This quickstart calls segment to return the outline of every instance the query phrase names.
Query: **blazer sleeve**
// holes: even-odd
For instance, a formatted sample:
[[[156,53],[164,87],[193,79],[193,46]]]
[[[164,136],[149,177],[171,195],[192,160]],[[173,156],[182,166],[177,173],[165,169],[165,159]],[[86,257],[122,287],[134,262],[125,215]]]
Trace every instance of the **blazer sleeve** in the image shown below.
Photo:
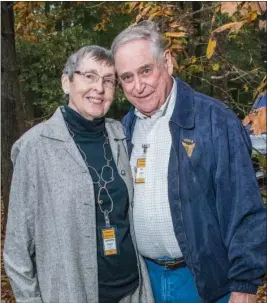
[[[218,216],[220,222],[221,234],[225,245],[228,250],[228,256],[231,266],[229,272],[229,278],[231,282],[231,291],[250,293],[256,293],[258,286],[262,284],[262,280],[266,267],[266,211],[262,201],[260,192],[251,160],[251,144],[249,136],[239,120],[231,110],[225,110],[221,116],[216,139],[217,145],[216,157],[217,159],[217,167],[215,179],[216,189],[216,205]]]
[[[42,303],[38,283],[35,261],[34,225],[35,219],[35,206],[37,202],[37,193],[36,176],[34,172],[36,170],[35,155],[27,148],[20,149],[17,141],[12,148],[12,159],[14,168],[13,172],[10,195],[8,215],[5,243],[3,256],[4,258],[5,269],[17,302],[22,303]]]

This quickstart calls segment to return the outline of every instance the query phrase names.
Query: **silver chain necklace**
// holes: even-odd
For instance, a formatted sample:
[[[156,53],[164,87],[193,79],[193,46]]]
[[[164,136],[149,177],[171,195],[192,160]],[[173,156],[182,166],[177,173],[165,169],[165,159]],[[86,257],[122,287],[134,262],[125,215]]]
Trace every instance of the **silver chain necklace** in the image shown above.
[[[96,169],[88,164],[86,155],[78,143],[75,142],[74,137],[75,137],[74,133],[69,127],[68,123],[65,120],[65,123],[69,132],[73,139],[80,152],[85,163],[88,168],[93,170],[98,179],[97,181],[94,181],[92,177],[93,183],[94,184],[98,184],[99,188],[98,194],[97,196],[97,200],[100,210],[104,215],[105,223],[106,221],[106,226],[110,226],[109,213],[113,212],[113,207],[114,203],[112,198],[106,186],[110,183],[114,181],[114,172],[112,166],[110,166],[110,162],[112,161],[112,156],[108,158],[105,146],[109,145],[109,141],[108,137],[104,131],[104,136],[105,140],[103,144],[104,155],[104,159],[107,161],[105,165],[101,167],[101,174],[99,175]],[[103,210],[101,205],[103,204],[103,200],[100,200],[100,196],[102,191],[105,191],[109,198],[111,203],[110,209]],[[110,176],[109,180],[105,180],[104,175],[105,170],[110,172]],[[103,184],[102,186],[101,182],[102,180]]]

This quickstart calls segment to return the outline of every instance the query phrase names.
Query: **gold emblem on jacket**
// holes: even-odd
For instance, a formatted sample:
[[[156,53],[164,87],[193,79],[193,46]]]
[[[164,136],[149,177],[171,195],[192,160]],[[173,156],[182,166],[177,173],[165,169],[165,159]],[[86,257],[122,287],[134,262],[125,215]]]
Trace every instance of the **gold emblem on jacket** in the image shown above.
[[[186,151],[188,157],[191,157],[194,149],[195,145],[194,141],[192,139],[188,139],[186,138],[182,140],[182,144],[184,147]]]

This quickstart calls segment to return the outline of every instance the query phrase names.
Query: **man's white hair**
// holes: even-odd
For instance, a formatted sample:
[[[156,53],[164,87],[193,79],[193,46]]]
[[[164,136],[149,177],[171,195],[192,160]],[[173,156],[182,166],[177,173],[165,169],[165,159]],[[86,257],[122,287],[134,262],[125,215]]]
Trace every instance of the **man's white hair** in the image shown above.
[[[111,51],[114,57],[119,47],[131,41],[140,40],[150,41],[152,48],[152,54],[158,62],[162,62],[164,58],[165,43],[161,33],[158,30],[156,23],[151,21],[146,20],[139,23],[135,25],[130,26],[124,30],[114,39],[111,47]]]

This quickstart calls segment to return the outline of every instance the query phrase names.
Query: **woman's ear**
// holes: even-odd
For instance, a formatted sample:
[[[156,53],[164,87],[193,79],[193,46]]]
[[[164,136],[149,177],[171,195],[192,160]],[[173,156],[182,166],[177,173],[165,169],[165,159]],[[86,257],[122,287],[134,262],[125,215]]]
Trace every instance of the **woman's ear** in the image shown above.
[[[61,79],[62,88],[65,94],[69,94],[69,90],[71,89],[69,89],[70,83],[69,78],[67,74],[62,74]]]
[[[172,75],[173,71],[173,65],[171,53],[169,49],[167,49],[166,51],[165,49],[164,56],[164,64],[166,68],[167,69],[170,76]]]

